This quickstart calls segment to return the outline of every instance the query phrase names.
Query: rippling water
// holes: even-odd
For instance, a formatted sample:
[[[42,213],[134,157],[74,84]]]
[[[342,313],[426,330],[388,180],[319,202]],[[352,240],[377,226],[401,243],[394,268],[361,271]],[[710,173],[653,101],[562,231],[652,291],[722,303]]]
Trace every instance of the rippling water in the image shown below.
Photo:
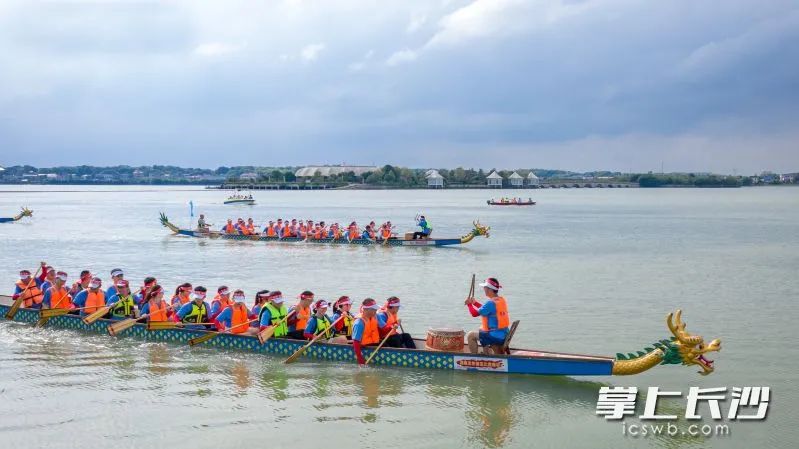
[[[799,396],[795,382],[799,356],[794,337],[799,286],[799,188],[762,188],[719,190],[679,189],[582,189],[531,191],[539,205],[525,208],[487,208],[487,191],[257,192],[257,207],[223,206],[224,193],[183,188],[155,189],[136,187],[0,187],[0,215],[9,216],[24,204],[35,210],[35,218],[0,226],[0,278],[9,293],[19,268],[45,260],[73,275],[86,267],[106,276],[117,265],[135,282],[153,273],[168,289],[185,280],[213,288],[222,283],[253,293],[259,288],[280,289],[292,296],[307,288],[324,297],[401,296],[405,329],[421,337],[429,326],[476,327],[462,305],[471,272],[500,277],[514,318],[522,321],[514,342],[519,346],[605,355],[636,350],[668,335],[663,316],[682,306],[689,331],[724,341],[713,376],[700,377],[690,367],[664,366],[631,378],[557,378],[379,369],[303,361],[286,367],[277,358],[157,344],[0,322],[0,441],[3,447],[226,447],[230,442],[291,444],[300,441],[332,446],[377,445],[388,447],[753,447],[794,447]],[[771,386],[774,399],[766,422],[731,424],[732,436],[712,438],[634,438],[622,436],[621,426],[594,416],[598,386],[605,384],[687,390],[689,386]],[[218,226],[228,217],[297,218],[391,222],[410,231],[415,214],[426,213],[439,237],[464,234],[476,217],[492,227],[492,236],[455,248],[338,247],[197,240],[171,236],[156,220],[162,210],[177,224],[188,225],[188,200]],[[682,411],[681,402],[665,401],[665,407]]]

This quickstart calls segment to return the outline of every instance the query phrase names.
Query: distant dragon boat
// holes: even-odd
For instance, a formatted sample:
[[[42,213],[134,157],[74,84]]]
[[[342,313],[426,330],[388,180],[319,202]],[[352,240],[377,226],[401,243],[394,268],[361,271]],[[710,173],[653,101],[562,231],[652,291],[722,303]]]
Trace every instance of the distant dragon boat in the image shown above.
[[[31,217],[34,212],[26,207],[23,207],[20,213],[13,217],[0,217],[0,223],[14,222],[18,221],[24,217]]]
[[[192,237],[205,238],[273,242],[321,244],[395,246],[432,247],[466,244],[478,236],[489,236],[490,227],[482,225],[477,221],[473,222],[473,229],[466,235],[456,238],[423,238],[414,240],[406,234],[403,238],[395,237],[390,238],[386,241],[365,239],[361,238],[349,240],[345,237],[337,238],[308,239],[297,237],[270,237],[263,234],[248,235],[228,234],[216,231],[207,231],[183,229],[169,222],[165,214],[161,213],[160,218],[161,224],[171,230],[174,234]]]
[[[536,202],[534,201],[516,202],[506,202],[490,200],[487,200],[487,204],[493,206],[531,206],[536,204]]]
[[[706,344],[701,336],[689,334],[681,320],[681,313],[678,309],[675,314],[669,314],[666,321],[673,337],[658,341],[638,352],[626,354],[618,353],[615,357],[586,355],[526,349],[509,348],[508,354],[496,355],[472,354],[466,349],[459,351],[443,351],[426,349],[425,340],[415,340],[418,349],[383,348],[373,357],[372,364],[380,366],[426,369],[476,371],[515,374],[577,376],[583,375],[600,376],[638,374],[659,365],[681,365],[698,367],[701,375],[708,375],[714,371],[713,361],[706,358],[705,354],[721,350],[721,342],[717,339]],[[224,333],[208,341],[204,346],[220,350],[232,350],[288,357],[308,342],[281,338],[272,338],[261,344],[257,337]],[[161,342],[186,345],[190,339],[205,336],[208,332],[178,328],[148,331],[146,324],[137,324],[117,335],[152,342]],[[355,363],[356,357],[350,344],[315,343],[302,354],[307,359],[340,363],[344,362]],[[88,325],[78,316],[69,314],[50,318],[45,326],[108,335],[108,327],[113,321],[102,318]],[[34,324],[40,317],[38,309],[20,308],[13,321]],[[0,296],[0,315],[6,315],[11,308],[12,300],[7,296]],[[364,348],[364,357],[369,357],[374,349]]]

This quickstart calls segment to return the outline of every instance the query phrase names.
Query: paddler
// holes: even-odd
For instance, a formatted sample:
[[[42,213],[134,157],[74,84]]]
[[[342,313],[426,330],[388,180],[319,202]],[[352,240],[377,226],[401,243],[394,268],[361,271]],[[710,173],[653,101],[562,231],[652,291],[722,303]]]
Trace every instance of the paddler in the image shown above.
[[[238,234],[234,224],[233,225],[232,219],[227,219],[227,222],[219,231],[229,235],[235,234]]]
[[[119,320],[131,318],[135,318],[139,316],[136,304],[132,294],[131,294],[128,281],[124,279],[120,279],[116,281],[114,290],[116,293],[112,296],[107,298],[106,305],[110,307],[110,318],[114,320]]]
[[[385,304],[377,314],[377,317],[379,322],[381,338],[385,337],[391,330],[396,328],[401,325],[401,320],[398,316],[398,312],[400,307],[400,299],[395,296],[388,298]],[[389,347],[415,349],[416,345],[410,334],[402,332],[396,332],[389,337],[384,345]]]
[[[495,352],[497,346],[501,347],[504,343],[509,330],[510,320],[507,304],[505,298],[499,295],[499,291],[502,287],[496,278],[488,278],[478,285],[484,288],[484,293],[487,299],[482,305],[473,298],[467,298],[465,303],[473,317],[481,317],[482,323],[480,331],[470,331],[467,335],[467,340],[470,352],[474,354],[478,353],[478,340],[486,353]]]
[[[376,315],[379,307],[374,299],[370,298],[366,298],[362,303],[360,310],[360,314],[356,319],[353,328],[352,340],[353,344],[353,350],[359,365],[364,365],[365,361],[362,352],[362,348],[366,346],[377,346],[380,342],[379,324]]]
[[[206,329],[206,325],[195,323],[209,323],[209,318],[208,313],[210,308],[205,301],[207,290],[204,286],[198,286],[194,288],[194,293],[191,295],[192,301],[184,305],[178,310],[177,315],[179,321],[188,325],[184,326],[188,329],[202,330]]]
[[[218,315],[227,307],[233,304],[233,302],[230,297],[230,292],[228,287],[223,285],[218,288],[217,294],[211,302],[210,315],[211,320],[215,320]]]
[[[111,279],[111,284],[106,291],[105,295],[107,299],[117,294],[116,289],[116,285],[118,281],[124,279],[124,273],[120,268],[116,268],[110,271]]]
[[[332,327],[332,322],[327,314],[330,304],[326,301],[320,298],[314,305],[313,310],[313,314],[307,323],[304,333],[306,339],[311,340],[320,333],[326,334],[319,339],[323,342],[345,344],[347,343],[347,338],[343,336],[336,336],[335,331]]]
[[[422,214],[417,222],[417,226],[421,226],[421,231],[414,232],[413,237],[414,240],[421,238],[425,239],[429,238],[431,234],[433,229],[430,225],[426,218]]]
[[[30,270],[24,269],[19,272],[19,279],[15,284],[15,289],[12,298],[15,302],[19,297],[23,298],[22,306],[28,308],[41,308],[41,304],[43,300],[43,293],[40,287],[46,274],[44,273],[38,278],[33,278],[31,274]],[[46,269],[46,262],[41,262],[42,269]]]
[[[239,233],[239,234],[246,235],[250,235],[250,232],[243,218],[238,218],[237,224],[236,227]]]
[[[268,300],[260,310],[259,321],[259,329],[262,330],[272,326],[276,326],[274,333],[274,337],[285,337],[289,331],[286,322],[282,320],[288,315],[288,310],[284,304],[284,300],[280,291],[270,291],[267,296]]]
[[[52,266],[48,265],[44,269],[45,275],[43,281],[40,286],[40,291],[44,292],[52,286],[54,282],[56,275],[56,270]]]
[[[105,299],[105,293],[101,290],[102,280],[98,277],[93,277],[89,284],[89,288],[82,291],[74,296],[73,303],[77,308],[81,308],[80,314],[83,316],[90,314],[106,304]]]
[[[173,306],[174,310],[178,309],[183,305],[191,301],[192,284],[187,282],[182,284],[177,287],[175,293],[170,300],[170,304]]]
[[[57,271],[52,284],[44,293],[42,307],[48,309],[69,309],[73,308],[72,298],[65,286],[68,279],[67,273],[62,271]]]
[[[232,296],[233,304],[227,307],[218,315],[216,319],[222,326],[221,331],[228,331],[233,334],[242,334],[253,335],[259,331],[246,324],[250,320],[256,317],[250,317],[249,311],[245,303],[246,299],[244,291],[236,289]]]
[[[307,321],[311,316],[311,312],[310,307],[314,300],[314,294],[310,291],[305,291],[300,294],[298,304],[289,309],[289,314],[293,311],[297,312],[288,319],[288,332],[287,337],[294,339],[304,339],[304,331],[307,325]]]
[[[260,312],[265,303],[268,301],[269,290],[262,290],[257,292],[255,297],[254,304],[250,311],[250,314],[255,317],[260,317]],[[256,323],[252,323],[253,328],[259,325]]]
[[[355,318],[350,311],[352,302],[348,296],[341,296],[334,304],[334,313],[332,321],[335,323],[334,327],[337,335],[344,336],[347,340],[351,340],[352,336],[353,326]],[[342,315],[346,316],[343,320],[338,321]]]
[[[264,229],[264,234],[268,237],[277,237],[278,235],[276,227],[274,221],[270,220],[269,220],[268,224]]]
[[[79,280],[73,284],[70,290],[70,295],[74,298],[82,291],[88,288],[93,276],[89,270],[84,270],[80,272]]]
[[[140,309],[144,306],[146,299],[146,294],[151,288],[157,284],[156,278],[149,276],[144,279],[143,284],[138,293],[134,295],[134,299],[137,305]]]

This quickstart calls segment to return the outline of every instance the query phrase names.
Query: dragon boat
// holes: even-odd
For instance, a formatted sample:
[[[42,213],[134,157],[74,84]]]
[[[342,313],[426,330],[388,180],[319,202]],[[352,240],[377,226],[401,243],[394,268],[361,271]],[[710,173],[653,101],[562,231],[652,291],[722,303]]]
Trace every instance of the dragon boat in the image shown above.
[[[468,243],[478,236],[489,236],[490,227],[482,225],[477,221],[473,222],[473,229],[466,235],[455,238],[440,238],[412,239],[407,233],[403,238],[397,237],[392,237],[387,240],[373,240],[360,238],[349,240],[345,237],[339,238],[308,239],[299,237],[288,237],[284,238],[267,236],[263,234],[246,235],[234,234],[228,234],[216,231],[193,230],[180,228],[169,221],[165,214],[161,213],[160,218],[161,224],[172,231],[176,235],[203,238],[241,240],[292,243],[358,245],[428,247],[448,246]]]
[[[630,375],[641,373],[659,365],[681,365],[698,367],[700,375],[708,375],[714,371],[713,361],[706,358],[704,354],[721,350],[721,342],[717,339],[706,344],[701,336],[689,334],[681,320],[681,313],[678,309],[675,314],[669,314],[666,321],[672,336],[654,343],[640,352],[625,354],[618,353],[615,357],[586,355],[526,349],[509,348],[508,355],[469,354],[468,349],[456,352],[425,349],[425,340],[415,340],[418,349],[383,348],[372,358],[372,365],[424,369],[455,370],[537,375],[591,376]],[[209,348],[240,351],[279,356],[289,356],[308,342],[274,337],[261,344],[257,337],[223,333],[203,344]],[[187,344],[190,339],[206,335],[207,331],[190,330],[181,328],[148,331],[146,324],[137,324],[116,335],[152,342]],[[356,363],[355,355],[350,344],[315,343],[302,354],[306,359],[339,363],[345,362]],[[108,327],[113,321],[104,318],[87,325],[80,316],[68,314],[49,319],[45,326],[108,335]],[[38,309],[20,308],[12,320],[32,324],[40,318]],[[5,316],[11,307],[11,297],[0,295],[0,314]],[[365,357],[369,357],[373,350],[366,347],[363,351]]]
[[[534,201],[518,202],[506,202],[490,200],[487,200],[487,204],[493,206],[531,206],[536,204],[536,202]]]
[[[31,217],[34,212],[26,207],[23,207],[20,213],[13,217],[0,217],[0,223],[14,222],[18,221],[24,217]]]

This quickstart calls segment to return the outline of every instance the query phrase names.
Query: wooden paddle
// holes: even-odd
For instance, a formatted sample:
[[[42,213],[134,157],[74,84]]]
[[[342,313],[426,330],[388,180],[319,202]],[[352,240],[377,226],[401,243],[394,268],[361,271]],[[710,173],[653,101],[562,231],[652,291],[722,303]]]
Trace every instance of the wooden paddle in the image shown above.
[[[40,328],[45,326],[49,320],[50,319],[49,317],[45,318],[42,318],[40,312],[40,317],[37,321],[35,325],[35,326]],[[71,298],[71,296],[68,292],[67,295],[62,296],[62,297],[56,304],[51,306],[51,309],[55,309],[59,305],[60,305],[63,300],[67,298]],[[47,309],[43,309],[41,310],[45,310]],[[64,309],[67,310],[69,309]]]
[[[292,315],[296,313],[296,309],[286,315],[281,321],[274,325],[269,326],[262,330],[257,334],[257,338],[262,345],[274,335],[275,329],[281,325],[289,319]]]
[[[93,323],[104,316],[112,309],[122,301],[121,299],[111,304],[100,307],[98,310],[87,316],[83,318],[83,322],[88,325]]]
[[[234,326],[222,332],[209,332],[208,334],[188,340],[188,345],[193,346],[203,343],[221,335],[226,334],[231,334],[232,329],[247,325],[259,320],[257,318]]]
[[[129,318],[112,324],[108,326],[108,331],[111,336],[115,336],[117,334],[135,325],[138,320],[148,317],[151,314],[147,314],[137,318]],[[154,284],[148,287],[142,298],[143,298],[143,304],[147,302],[147,298],[152,288],[157,284]],[[166,310],[172,309],[173,305],[170,305]]]
[[[160,321],[152,322],[152,321],[147,323],[147,330],[150,331],[168,330],[178,328],[183,328],[186,324],[193,325],[215,325],[215,323],[188,323],[169,321]]]
[[[311,341],[296,351],[286,359],[283,363],[287,364],[292,362],[302,355],[305,351],[307,349],[319,339],[326,334],[328,330],[334,329],[334,326],[346,316],[342,314],[338,319],[331,323],[329,327],[321,331],[319,331]],[[334,330],[332,334],[335,334]]]
[[[396,329],[391,329],[389,332],[380,343],[374,350],[366,360],[364,364],[364,366],[368,365],[368,364],[374,357],[383,346],[386,342],[388,338],[394,335]]]
[[[5,316],[9,320],[13,320],[23,302],[24,293],[34,286],[36,285],[36,278],[41,270],[42,268],[41,263],[40,266],[36,271],[34,275],[22,291],[14,302],[9,310]],[[39,295],[33,296],[35,297]]]
[[[95,306],[85,306],[87,307],[67,309],[60,308],[54,309],[55,308],[45,309],[41,309],[39,312],[40,319],[48,319],[53,317],[62,316],[67,314],[73,311],[79,311],[87,309],[97,307]]]

